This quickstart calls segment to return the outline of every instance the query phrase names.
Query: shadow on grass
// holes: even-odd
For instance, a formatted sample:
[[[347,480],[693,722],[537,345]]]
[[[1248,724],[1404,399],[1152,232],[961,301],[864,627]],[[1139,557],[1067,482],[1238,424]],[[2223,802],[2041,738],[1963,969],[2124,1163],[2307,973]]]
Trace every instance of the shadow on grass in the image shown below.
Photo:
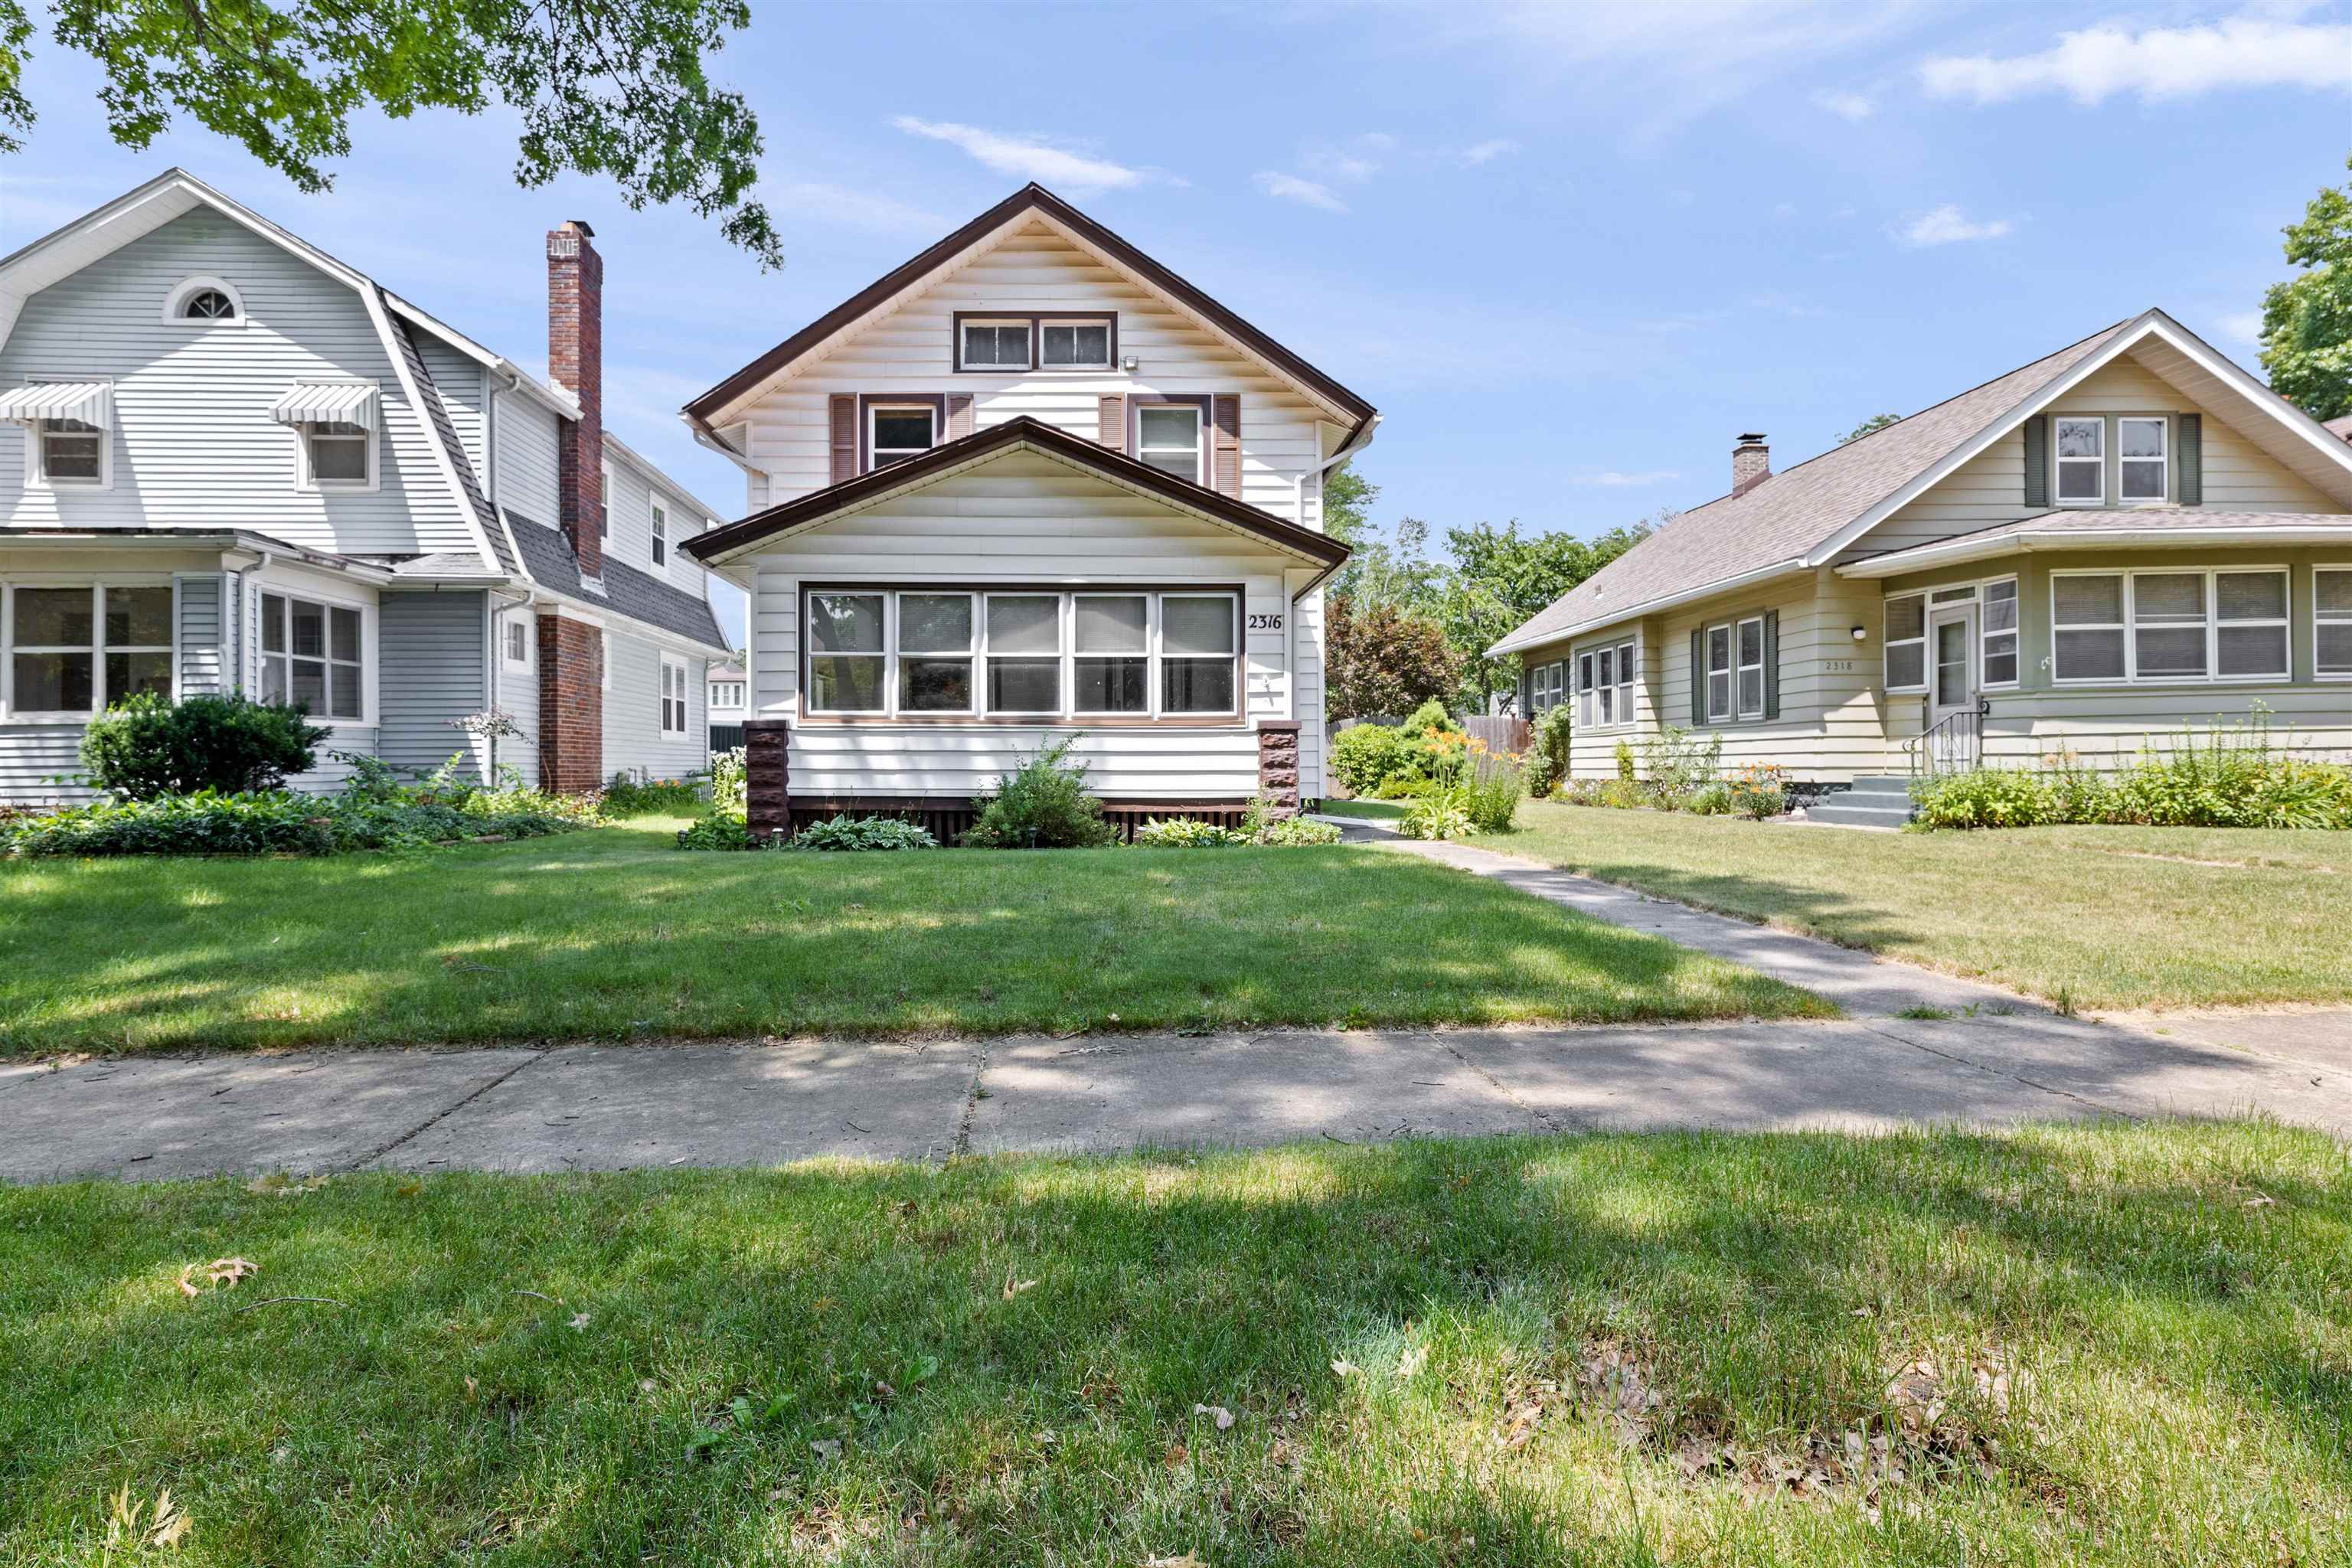
[[[0,1545],[31,1561],[57,1554],[113,1484],[169,1485],[200,1522],[192,1562],[419,1560],[482,1550],[524,1561],[757,1562],[824,1550],[858,1561],[1133,1563],[1192,1550],[1210,1563],[1637,1563],[1678,1539],[1738,1542],[1738,1558],[1916,1563],[1947,1552],[2155,1563],[2194,1539],[2203,1562],[2340,1561],[2352,1411],[2334,1351],[2352,1328],[2339,1269],[2352,1194],[2325,1139],[2242,1125],[1967,1136],[1594,1139],[1089,1162],[977,1162],[937,1173],[815,1166],[764,1174],[341,1181],[304,1197],[253,1196],[232,1185],[0,1193],[0,1346],[20,1370],[0,1396],[0,1451],[16,1503]],[[1912,1444],[1910,1479],[1875,1489],[1840,1480],[1803,1503],[1769,1478],[1855,1429]],[[1956,1386],[1931,1440],[1908,1437],[1885,1391],[1891,1372],[1925,1356]],[[1621,1350],[1656,1398],[1629,1430],[1579,1370],[1597,1347]],[[239,1291],[186,1301],[171,1283],[183,1262],[234,1252],[263,1269]],[[1968,1369],[1990,1363],[2013,1375],[2011,1407],[1974,1394]],[[348,1305],[235,1311],[265,1293],[332,1296]],[[1691,1473],[1690,1444],[1722,1456]]]

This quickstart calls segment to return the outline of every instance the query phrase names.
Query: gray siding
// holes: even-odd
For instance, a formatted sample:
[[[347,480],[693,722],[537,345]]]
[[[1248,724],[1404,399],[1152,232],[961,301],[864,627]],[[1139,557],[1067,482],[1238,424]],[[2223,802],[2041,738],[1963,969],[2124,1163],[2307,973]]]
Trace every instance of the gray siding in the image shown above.
[[[625,771],[657,778],[676,778],[704,770],[708,764],[707,674],[709,660],[687,659],[688,712],[686,735],[664,738],[659,730],[659,651],[654,644],[635,639],[616,627],[610,636],[611,681],[604,695],[603,731],[604,775]]]
[[[386,348],[358,293],[208,208],[185,215],[29,299],[0,356],[0,386],[44,375],[110,377],[115,383],[112,487],[103,492],[26,489],[22,433],[0,430],[0,517],[10,522],[251,529],[302,544],[346,553],[416,553],[476,548],[457,500],[433,458],[425,428],[405,397]],[[268,416],[271,405],[298,380],[321,377],[371,379],[383,389],[379,491],[318,495],[296,490],[295,434]],[[240,290],[248,318],[245,326],[196,329],[163,323],[161,313],[172,289],[192,275],[219,276]]]
[[[224,646],[223,579],[220,574],[176,576],[179,649],[177,679],[179,695],[216,694],[225,689],[226,667]]]
[[[484,472],[483,403],[485,374],[479,363],[425,330],[416,329],[412,332],[420,355],[441,395],[452,428],[477,476]]]
[[[84,726],[78,723],[55,724],[14,724],[0,728],[0,804],[21,805],[43,805],[89,799],[89,790],[52,782],[58,775],[74,775],[79,773],[79,750]]]
[[[515,767],[525,784],[534,785],[539,782],[539,662],[536,617],[529,609],[508,609],[498,616],[493,626],[491,666],[495,704],[513,717],[525,735],[499,742],[496,760],[499,767]],[[518,619],[525,625],[528,665],[520,670],[504,663],[502,650],[503,626]]]
[[[379,605],[379,635],[381,722],[375,754],[397,769],[422,772],[437,767],[456,753],[473,752],[475,742],[446,721],[481,710],[485,693],[486,594],[474,592],[384,594]]]
[[[522,394],[500,391],[495,420],[499,457],[494,479],[497,503],[539,524],[552,528],[560,522],[558,436],[561,422],[552,412]]]

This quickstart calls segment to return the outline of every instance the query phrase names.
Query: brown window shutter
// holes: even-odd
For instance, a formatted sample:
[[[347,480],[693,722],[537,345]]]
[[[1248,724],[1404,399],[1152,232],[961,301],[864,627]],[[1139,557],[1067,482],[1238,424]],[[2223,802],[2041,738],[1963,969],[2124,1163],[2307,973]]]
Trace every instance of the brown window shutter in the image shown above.
[[[971,435],[974,431],[973,397],[970,395],[948,395],[945,400],[945,417],[946,439],[952,440]]]
[[[854,395],[835,395],[829,398],[831,456],[831,482],[837,484],[856,477],[858,472],[857,400]]]
[[[1240,398],[1236,395],[1218,395],[1212,399],[1212,422],[1213,429],[1213,487],[1218,492],[1237,500],[1242,496],[1242,472],[1240,430]]]
[[[1128,447],[1124,395],[1104,395],[1099,399],[1098,443],[1123,453]]]

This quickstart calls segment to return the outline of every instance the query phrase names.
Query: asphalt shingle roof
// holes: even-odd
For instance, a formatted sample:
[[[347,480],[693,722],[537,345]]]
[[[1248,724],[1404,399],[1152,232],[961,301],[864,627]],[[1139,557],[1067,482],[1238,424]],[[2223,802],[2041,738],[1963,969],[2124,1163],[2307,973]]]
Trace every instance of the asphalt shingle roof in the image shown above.
[[[1822,543],[1856,517],[1921,475],[1994,419],[2100,349],[2125,323],[2117,324],[1945,402],[1780,472],[1738,496],[1726,496],[1684,513],[1535,616],[1504,641],[1513,648],[1528,647],[1580,626],[1633,612],[1643,604],[1792,561]]]
[[[708,601],[631,566],[608,558],[602,566],[603,600],[615,612],[719,650],[729,647]],[[560,531],[508,509],[504,511],[516,546],[522,552],[525,568],[534,582],[566,594],[593,601],[600,595],[584,586],[570,543]]]
[[[1912,556],[1931,557],[1936,553],[2016,536],[2057,533],[2142,533],[2179,530],[2199,531],[2243,530],[2279,531],[2341,530],[2352,538],[2352,515],[2264,512],[2225,512],[2164,507],[2153,508],[2056,510],[1916,546],[1867,557],[1875,565],[1894,563]]]

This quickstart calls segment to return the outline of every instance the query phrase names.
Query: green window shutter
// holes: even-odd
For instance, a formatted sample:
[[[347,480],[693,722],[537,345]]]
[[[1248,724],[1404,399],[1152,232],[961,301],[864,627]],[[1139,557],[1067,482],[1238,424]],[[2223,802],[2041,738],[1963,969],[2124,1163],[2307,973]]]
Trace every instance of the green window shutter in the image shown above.
[[[1517,712],[1522,719],[1530,719],[1534,716],[1532,705],[1532,669],[1523,661],[1517,686]]]
[[[2047,509],[2050,505],[2049,419],[2045,415],[2028,418],[2023,426],[2024,467],[2024,506],[2032,509]]]
[[[1706,721],[1706,681],[1704,628],[1693,630],[1691,640],[1691,724],[1694,729],[1705,727]]]
[[[1763,618],[1763,643],[1764,718],[1769,721],[1777,719],[1780,715],[1778,625],[1778,611],[1768,609]]]
[[[2184,507],[2202,505],[2201,440],[2201,414],[2184,413],[2175,416],[2177,480],[2177,502]]]

